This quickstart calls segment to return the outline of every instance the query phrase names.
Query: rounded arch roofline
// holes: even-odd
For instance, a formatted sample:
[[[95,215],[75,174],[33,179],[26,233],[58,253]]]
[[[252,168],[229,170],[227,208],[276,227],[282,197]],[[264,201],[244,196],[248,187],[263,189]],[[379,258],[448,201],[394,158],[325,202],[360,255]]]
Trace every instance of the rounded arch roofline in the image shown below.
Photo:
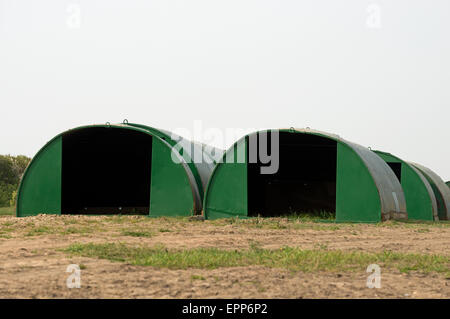
[[[90,128],[101,127],[108,128],[112,127],[119,128],[129,129],[144,133],[149,135],[154,136],[154,135],[143,129],[131,126],[127,126],[127,124],[113,124],[108,123],[104,124],[95,124],[79,126],[62,132],[58,134],[52,138],[41,147],[32,158],[24,172],[23,177],[26,173],[28,169],[34,160],[53,142],[57,139],[71,132]],[[20,190],[20,186],[19,184],[19,188]]]
[[[253,132],[245,135],[238,140],[226,150],[220,160],[215,167],[206,188],[204,198],[203,207],[206,207],[207,194],[210,185],[219,166],[223,164],[228,152],[235,148],[238,144],[243,142],[248,137],[263,132],[267,132],[274,131],[307,134],[319,136],[330,139],[348,146],[357,157],[364,164],[376,186],[381,206],[381,213],[388,213],[390,214],[394,212],[402,219],[406,213],[406,203],[402,187],[396,176],[385,162],[377,155],[368,148],[342,138],[338,135],[310,128],[292,128],[270,129],[266,129]],[[392,216],[387,217],[391,218]]]
[[[123,125],[128,125],[133,127],[137,127],[155,133],[160,138],[167,142],[172,147],[180,146],[183,151],[182,157],[192,171],[198,187],[202,198],[206,190],[207,184],[217,162],[216,158],[217,154],[212,155],[209,151],[224,153],[225,151],[209,145],[189,140],[175,133],[166,130],[158,129],[146,125],[134,123],[126,123]],[[202,154],[202,158],[200,162],[195,159],[195,154]],[[203,160],[205,156],[209,160],[207,161]],[[188,145],[190,149],[185,149]]]
[[[413,162],[408,162],[428,177],[434,183],[442,197],[443,198],[446,211],[446,220],[450,220],[450,188],[439,175],[429,168],[420,164]]]
[[[419,177],[427,191],[431,201],[431,203],[433,214],[433,218],[438,221],[438,207],[437,200],[431,185],[427,179],[422,172],[413,165],[413,163],[406,161],[399,157],[389,152],[386,152],[378,150],[373,150],[373,152],[382,154],[388,156],[389,156],[399,161],[403,164],[405,165],[413,171]]]
[[[61,138],[65,135],[75,131],[79,131],[94,128],[111,128],[131,130],[152,136],[157,138],[157,140],[170,150],[173,151],[172,145],[160,136],[165,136],[165,133],[155,128],[147,127],[147,128],[130,125],[127,123],[110,123],[108,122],[104,124],[93,124],[80,126],[66,130],[56,135],[41,147],[32,158],[25,169],[19,184],[17,195],[18,201],[16,207],[16,213],[17,217],[20,208],[18,204],[20,195],[23,188],[24,181],[30,168],[48,147],[59,138]],[[194,209],[197,208],[199,211],[202,207],[202,203],[200,190],[193,172],[189,167],[184,158],[178,153],[174,152],[184,169],[188,178],[193,193]]]
[[[225,150],[218,164],[224,163],[223,162],[226,157],[226,153],[232,149],[236,145],[240,143],[250,136],[263,132],[275,131],[284,132],[296,133],[309,134],[323,137],[334,140],[337,142],[343,143],[349,146],[353,149],[352,145],[353,146],[358,146],[362,148],[362,149],[366,149],[368,153],[372,151],[371,150],[353,142],[344,139],[338,135],[319,130],[307,128],[296,128],[290,127],[292,128],[270,129],[265,129],[253,132],[245,135],[239,139],[231,146],[226,150]]]

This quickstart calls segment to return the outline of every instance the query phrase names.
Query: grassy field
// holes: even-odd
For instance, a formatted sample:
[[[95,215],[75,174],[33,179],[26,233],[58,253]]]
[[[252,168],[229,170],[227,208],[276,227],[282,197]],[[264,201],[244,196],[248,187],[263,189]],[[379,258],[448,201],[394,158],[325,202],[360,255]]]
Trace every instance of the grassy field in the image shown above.
[[[261,266],[275,268],[282,268],[294,271],[311,272],[326,271],[335,272],[364,271],[368,265],[376,263],[387,269],[396,269],[401,272],[407,273],[411,271],[418,271],[425,274],[433,272],[442,273],[450,278],[450,256],[403,253],[399,253],[388,251],[378,253],[348,252],[322,249],[304,250],[298,248],[284,247],[277,249],[264,249],[254,246],[246,250],[228,250],[212,248],[178,249],[169,250],[163,247],[135,247],[119,243],[97,244],[75,244],[63,250],[74,255],[106,259],[115,262],[125,262],[133,265],[175,269],[215,269],[225,267]]]
[[[0,269],[0,297],[49,298],[183,298],[270,298],[450,298],[450,222],[400,222],[392,221],[375,224],[354,224],[336,223],[326,219],[316,220],[310,216],[289,216],[280,218],[224,219],[210,221],[188,218],[150,218],[142,216],[68,216],[43,215],[23,218],[12,217],[13,209],[0,209],[0,253],[3,257]],[[78,264],[82,272],[82,289],[68,289],[65,285],[67,276],[66,269],[69,264]],[[374,264],[381,266],[382,289],[370,289],[366,287],[368,266]]]
[[[15,207],[0,207],[0,216],[5,215],[15,215]]]

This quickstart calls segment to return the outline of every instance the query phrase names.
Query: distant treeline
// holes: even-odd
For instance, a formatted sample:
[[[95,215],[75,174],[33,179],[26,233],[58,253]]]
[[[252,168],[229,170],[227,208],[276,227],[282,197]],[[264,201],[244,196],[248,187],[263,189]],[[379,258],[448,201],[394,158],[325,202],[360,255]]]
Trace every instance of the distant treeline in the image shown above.
[[[22,155],[16,156],[4,155],[0,155],[0,207],[14,206],[16,201],[17,191],[21,178],[27,166],[31,159]]]

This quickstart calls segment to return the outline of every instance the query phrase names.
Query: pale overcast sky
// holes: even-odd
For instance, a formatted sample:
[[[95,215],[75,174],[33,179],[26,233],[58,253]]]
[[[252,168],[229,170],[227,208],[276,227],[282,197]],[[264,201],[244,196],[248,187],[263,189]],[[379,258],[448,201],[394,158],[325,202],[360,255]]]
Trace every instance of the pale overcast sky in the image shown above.
[[[0,154],[24,154],[32,156],[49,140],[60,132],[80,125],[127,120],[170,130],[178,128],[193,129],[194,121],[202,121],[203,128],[254,128],[309,127],[338,134],[349,140],[394,154],[430,167],[446,180],[450,180],[450,1],[446,0],[217,0],[38,0],[0,0]]]

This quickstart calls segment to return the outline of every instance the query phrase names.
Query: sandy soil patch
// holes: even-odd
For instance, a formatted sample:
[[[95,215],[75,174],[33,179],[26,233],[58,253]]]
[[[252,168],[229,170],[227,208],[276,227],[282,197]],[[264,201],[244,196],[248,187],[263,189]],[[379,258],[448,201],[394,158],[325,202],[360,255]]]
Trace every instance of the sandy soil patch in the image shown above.
[[[96,243],[119,242],[152,246],[161,245],[172,248],[214,247],[224,249],[246,249],[255,244],[262,248],[273,249],[286,246],[308,249],[332,249],[374,252],[386,250],[411,253],[450,255],[450,225],[406,224],[360,225],[286,222],[282,220],[261,225],[250,222],[238,223],[141,218],[129,217],[116,218],[106,217],[39,216],[30,218],[0,217],[0,298],[450,298],[450,279],[442,274],[402,273],[395,271],[382,271],[382,289],[370,289],[366,287],[367,273],[331,273],[326,272],[306,273],[257,266],[225,268],[211,270],[199,269],[173,270],[131,265],[99,259],[82,257],[71,257],[59,250],[73,243]],[[67,266],[73,263],[82,265],[82,285],[80,289],[70,289],[66,288]],[[137,231],[137,236],[127,236],[130,230]]]

